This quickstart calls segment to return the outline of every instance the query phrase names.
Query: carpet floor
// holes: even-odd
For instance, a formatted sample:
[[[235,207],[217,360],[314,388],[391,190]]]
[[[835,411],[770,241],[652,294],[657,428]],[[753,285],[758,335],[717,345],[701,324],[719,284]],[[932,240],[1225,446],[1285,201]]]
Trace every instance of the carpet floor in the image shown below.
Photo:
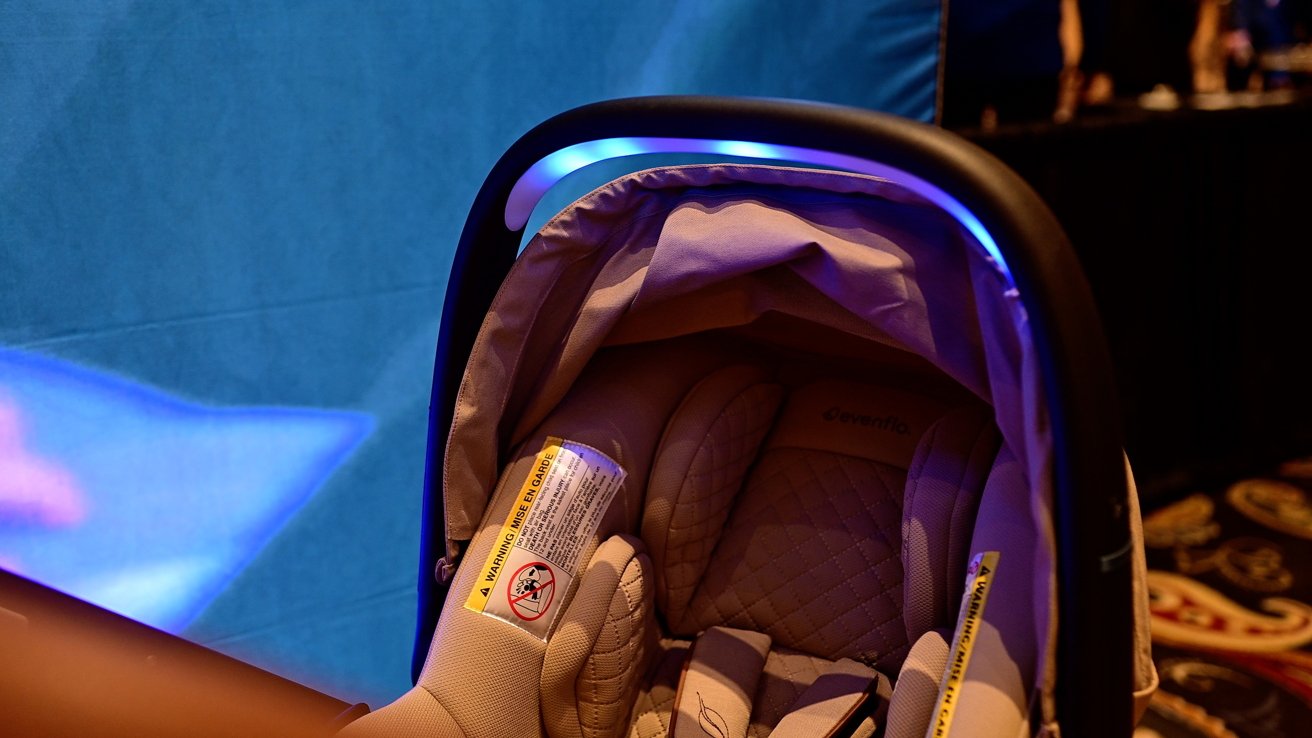
[[[1136,732],[1136,738],[1203,736],[1218,738],[1274,738],[1312,735],[1312,456],[1285,462],[1263,474],[1220,482],[1173,496],[1170,502],[1144,511],[1154,658],[1162,684]]]

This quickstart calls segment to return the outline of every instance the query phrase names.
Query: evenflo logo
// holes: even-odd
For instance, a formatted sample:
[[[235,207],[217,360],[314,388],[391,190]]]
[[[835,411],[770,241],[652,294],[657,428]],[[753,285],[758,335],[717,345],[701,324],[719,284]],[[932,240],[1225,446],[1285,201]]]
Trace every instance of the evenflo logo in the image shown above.
[[[857,426],[874,428],[903,435],[908,435],[910,431],[909,425],[895,415],[879,416],[848,411],[833,405],[821,414],[825,421]]]

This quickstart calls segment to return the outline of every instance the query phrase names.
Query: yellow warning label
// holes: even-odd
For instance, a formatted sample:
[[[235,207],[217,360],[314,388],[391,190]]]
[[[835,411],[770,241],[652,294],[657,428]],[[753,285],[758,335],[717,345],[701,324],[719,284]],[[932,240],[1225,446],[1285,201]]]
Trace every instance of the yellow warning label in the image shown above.
[[[934,722],[928,734],[934,738],[946,738],[949,734],[955,710],[959,701],[966,672],[982,621],[982,617],[999,559],[999,553],[994,551],[977,554],[972,560],[967,572],[967,580],[951,651],[951,657],[940,684]]]
[[[507,622],[545,640],[564,607],[565,598],[580,568],[587,546],[594,540],[604,514],[626,476],[622,468],[599,450],[580,443],[550,436],[535,458],[528,474],[511,506],[465,604],[466,608]]]
[[[554,461],[560,452],[561,438],[548,437],[542,449],[537,456],[531,471],[521,488],[519,496],[509,512],[500,534],[466,603],[467,608],[479,612],[483,611],[501,575],[510,554],[513,549],[540,490]]]

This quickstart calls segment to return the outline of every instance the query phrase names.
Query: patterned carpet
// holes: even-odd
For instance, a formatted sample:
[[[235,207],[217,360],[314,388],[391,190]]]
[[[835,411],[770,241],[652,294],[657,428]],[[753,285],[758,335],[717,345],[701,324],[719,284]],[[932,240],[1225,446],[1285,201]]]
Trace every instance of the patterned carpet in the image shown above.
[[[1168,504],[1145,512],[1145,530],[1151,602],[1154,656],[1162,686],[1135,734],[1139,738],[1198,736],[1252,738],[1312,736],[1312,456],[1284,463],[1269,474],[1189,491]]]

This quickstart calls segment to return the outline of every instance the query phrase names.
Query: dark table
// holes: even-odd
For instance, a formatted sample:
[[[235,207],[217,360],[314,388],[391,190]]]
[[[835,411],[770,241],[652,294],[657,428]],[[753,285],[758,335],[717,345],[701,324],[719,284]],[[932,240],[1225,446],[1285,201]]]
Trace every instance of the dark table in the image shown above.
[[[1084,115],[1072,123],[1016,126],[991,132],[959,131],[1015,168],[1046,199],[1068,231],[1091,282],[1117,366],[1126,423],[1127,448],[1147,497],[1189,487],[1205,478],[1243,473],[1295,455],[1312,453],[1312,366],[1304,356],[1312,352],[1312,95],[1285,92],[1285,103],[1250,98],[1248,107],[1205,111],[1186,105],[1171,111],[1145,111],[1129,100]]]

